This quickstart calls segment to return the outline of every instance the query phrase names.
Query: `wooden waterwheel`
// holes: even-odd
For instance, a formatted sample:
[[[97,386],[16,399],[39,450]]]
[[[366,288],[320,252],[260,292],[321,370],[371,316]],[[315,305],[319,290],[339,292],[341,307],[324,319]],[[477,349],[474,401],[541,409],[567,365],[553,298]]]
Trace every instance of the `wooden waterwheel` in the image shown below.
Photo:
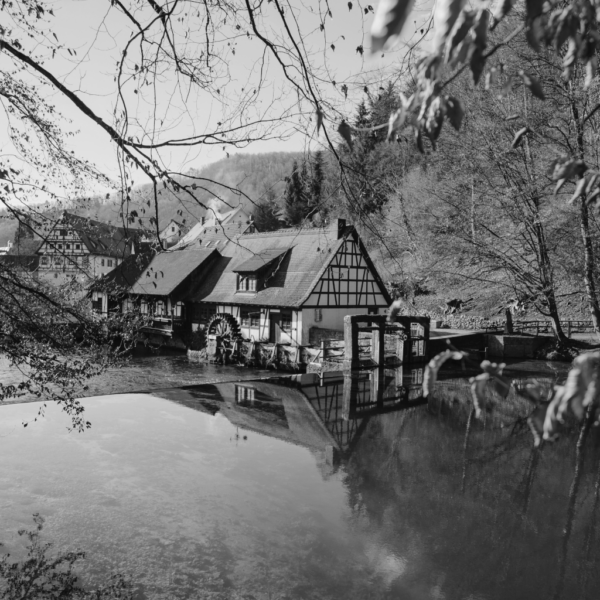
[[[230,313],[218,313],[213,315],[209,321],[207,327],[207,331],[208,335],[214,335],[232,340],[240,338],[241,334],[239,323]]]

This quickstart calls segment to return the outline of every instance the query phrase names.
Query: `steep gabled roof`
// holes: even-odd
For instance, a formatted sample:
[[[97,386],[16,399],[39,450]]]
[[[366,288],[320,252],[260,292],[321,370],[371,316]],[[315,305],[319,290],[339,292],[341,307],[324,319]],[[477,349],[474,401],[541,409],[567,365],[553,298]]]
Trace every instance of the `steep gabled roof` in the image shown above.
[[[190,248],[164,252],[155,255],[145,269],[140,274],[129,290],[131,294],[142,294],[168,296],[189,276],[200,267],[211,257],[218,254],[214,249],[208,249]]]
[[[114,226],[106,223],[83,217],[64,211],[62,217],[64,223],[56,223],[55,228],[59,229],[65,227],[76,231],[90,253],[105,256],[120,258],[126,257],[131,253],[133,244],[142,236],[140,230]]]
[[[155,255],[153,251],[147,251],[136,254],[133,254],[124,259],[119,265],[99,279],[94,281],[88,288],[92,290],[106,290],[114,292],[128,292],[142,274],[147,268]]]
[[[308,297],[335,254],[344,242],[344,235],[339,240],[337,227],[333,228],[299,230],[295,229],[281,230],[265,233],[240,235],[220,249],[221,256],[203,281],[187,295],[186,299],[191,301],[230,304],[242,304],[281,307],[300,307]],[[237,293],[237,272],[240,266],[256,256],[268,251],[281,253],[280,262],[274,261],[270,268],[271,272],[266,277],[266,287],[254,293]],[[346,235],[355,230],[349,228]]]
[[[247,260],[235,267],[234,271],[237,273],[255,273],[263,269],[272,264],[275,260],[283,258],[283,255],[289,250],[284,248],[278,247],[280,248],[268,248],[254,255]]]
[[[219,235],[219,231],[229,232],[231,234],[225,237],[230,237],[239,233],[243,233],[249,229],[254,227],[253,223],[231,222],[235,217],[243,208],[241,205],[227,213],[220,215],[220,220],[213,216],[209,218],[203,223],[197,223],[177,242],[177,247],[183,247],[194,243],[198,243],[203,246],[209,241],[216,239],[214,236]]]

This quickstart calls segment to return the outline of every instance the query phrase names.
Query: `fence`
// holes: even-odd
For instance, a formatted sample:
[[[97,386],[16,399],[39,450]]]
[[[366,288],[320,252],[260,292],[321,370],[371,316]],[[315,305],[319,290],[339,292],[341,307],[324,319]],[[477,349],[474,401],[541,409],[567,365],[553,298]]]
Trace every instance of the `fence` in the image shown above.
[[[536,335],[553,333],[552,322],[549,320],[530,320],[526,321],[522,320],[513,322],[513,333],[528,333]],[[574,333],[592,333],[595,331],[592,321],[578,320],[570,320],[566,321],[560,321],[561,327],[568,338]],[[505,322],[496,322],[484,326],[485,331],[498,331],[503,330]]]

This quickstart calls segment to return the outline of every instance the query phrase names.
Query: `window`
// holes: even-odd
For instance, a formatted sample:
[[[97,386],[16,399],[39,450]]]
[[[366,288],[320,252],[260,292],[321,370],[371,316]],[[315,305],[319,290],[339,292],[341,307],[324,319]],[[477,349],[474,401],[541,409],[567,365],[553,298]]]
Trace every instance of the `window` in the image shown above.
[[[322,321],[322,309],[318,308],[316,308],[314,312],[314,320],[317,324],[318,323]]]
[[[414,385],[419,385],[423,383],[423,369],[414,369],[412,370],[411,371],[411,383]]]
[[[59,234],[62,238],[63,237],[67,236],[67,230],[63,229],[62,228],[59,232]]]
[[[425,355],[424,348],[424,340],[413,340],[412,342],[411,355],[417,357],[423,356]]]
[[[105,259],[101,259],[101,266],[105,266]]]
[[[49,258],[45,256],[44,255],[41,259],[41,264],[44,265],[48,265],[49,263]]]
[[[112,267],[113,265],[113,261],[112,259],[108,259],[107,261],[107,265],[108,267]]]
[[[63,264],[63,260],[62,257],[57,256],[55,257],[54,258],[54,264],[57,265],[61,265]]]
[[[132,299],[130,298],[126,298],[123,302],[123,312],[125,313],[129,313],[134,311],[134,304]]]
[[[171,228],[171,232],[175,232],[175,228],[173,225]]]
[[[81,244],[75,244],[75,248],[76,250],[80,250],[81,248]]]
[[[255,292],[257,287],[256,282],[256,276],[244,276],[238,274],[237,279],[237,291],[246,291]]]
[[[418,323],[417,323],[412,322],[410,326],[411,336],[413,338],[423,338],[424,336],[424,327]]]
[[[89,265],[90,261],[88,256],[85,256],[83,259],[83,264],[84,268],[89,268],[90,264]]]
[[[236,395],[236,401],[239,405],[239,403],[250,402],[254,402],[255,398],[255,392],[254,388],[247,387],[239,385],[235,385]]]
[[[149,313],[149,304],[147,299],[142,299],[140,303],[140,313],[143,315],[148,315]]]
[[[281,330],[287,333],[292,333],[292,316],[291,312],[286,312],[282,311],[281,316]]]
[[[156,301],[154,314],[157,316],[164,316],[166,311],[165,308],[165,304],[163,300],[159,300],[157,301]]]
[[[62,244],[58,244],[58,249],[61,250],[62,250],[63,246]]]
[[[240,317],[242,326],[245,327],[258,328],[260,325],[260,310],[257,308],[245,308],[241,308],[241,313]]]
[[[216,312],[216,307],[212,306],[200,305],[196,304],[194,307],[194,321],[199,322],[206,323]]]
[[[66,249],[69,250],[71,249],[71,244],[66,244]]]
[[[172,315],[174,319],[176,319],[180,320],[184,318],[185,307],[183,302],[179,301],[180,302],[175,303],[172,308]]]

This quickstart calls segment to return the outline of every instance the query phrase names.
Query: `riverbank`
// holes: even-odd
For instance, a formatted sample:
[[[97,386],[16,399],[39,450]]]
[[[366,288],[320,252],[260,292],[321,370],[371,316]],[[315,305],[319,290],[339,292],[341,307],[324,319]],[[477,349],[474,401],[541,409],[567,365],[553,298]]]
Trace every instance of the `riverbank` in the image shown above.
[[[145,356],[132,356],[119,367],[110,369],[101,375],[88,380],[86,390],[82,390],[81,397],[87,397],[120,393],[150,392],[162,389],[191,385],[263,378],[278,373],[271,370],[250,369],[232,366],[224,366],[199,362],[189,358],[184,354],[161,355],[153,354]],[[0,357],[0,381],[6,385],[19,383],[25,377],[18,369],[11,367],[7,359]],[[24,396],[14,400],[8,399],[0,404],[9,404],[38,401],[40,398]]]

